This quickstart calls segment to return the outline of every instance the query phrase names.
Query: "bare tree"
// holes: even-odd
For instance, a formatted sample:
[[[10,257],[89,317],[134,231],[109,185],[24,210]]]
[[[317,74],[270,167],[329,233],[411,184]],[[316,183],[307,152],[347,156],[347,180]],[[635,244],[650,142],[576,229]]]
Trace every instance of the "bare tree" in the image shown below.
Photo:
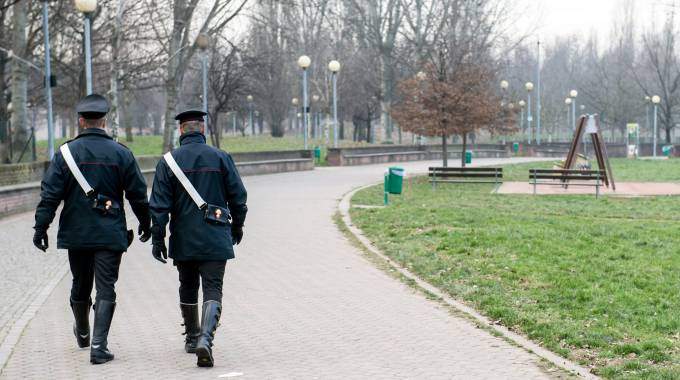
[[[212,90],[210,118],[214,126],[213,133],[215,136],[215,146],[220,147],[220,134],[221,132],[219,114],[235,109],[237,104],[238,98],[245,95],[244,90],[247,80],[247,74],[243,58],[243,52],[236,46],[226,41],[219,41],[221,45],[223,42],[226,46],[222,48],[214,47],[210,68],[210,85]]]
[[[379,52],[379,62],[376,68],[380,74],[381,82],[380,92],[381,112],[381,128],[384,134],[384,140],[392,141],[392,124],[390,116],[394,89],[394,60],[398,34],[403,20],[403,4],[401,0],[378,0],[365,2],[356,0],[350,0],[357,18],[353,25],[358,35],[368,47]]]
[[[168,61],[164,86],[166,94],[165,126],[163,142],[164,151],[172,150],[172,131],[174,127],[174,117],[183,82],[188,66],[198,47],[195,41],[195,32],[191,29],[199,0],[173,0],[172,13],[172,27],[169,31],[157,29],[158,39],[169,42],[164,47],[168,57]],[[215,36],[220,33],[234,17],[236,17],[246,4],[247,0],[215,0],[198,28],[197,32]],[[157,13],[156,17],[162,20],[163,15]]]
[[[680,103],[680,61],[678,57],[676,41],[678,32],[675,21],[675,8],[668,15],[665,25],[659,33],[652,31],[643,35],[643,50],[644,58],[642,66],[636,71],[639,85],[648,96],[659,95],[661,98],[659,118],[665,135],[666,142],[670,144],[672,132],[675,127],[674,112]],[[645,67],[649,69],[647,73],[641,72]]]

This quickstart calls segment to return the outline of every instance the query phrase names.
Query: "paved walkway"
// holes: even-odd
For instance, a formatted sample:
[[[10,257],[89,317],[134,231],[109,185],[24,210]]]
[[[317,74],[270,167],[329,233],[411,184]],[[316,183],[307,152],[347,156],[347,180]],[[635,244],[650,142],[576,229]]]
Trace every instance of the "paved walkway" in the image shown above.
[[[448,379],[455,378],[522,379],[547,378],[548,374],[540,368],[536,357],[475,327],[465,319],[457,317],[373,266],[342,235],[332,221],[339,198],[354,187],[380,180],[386,165],[348,168],[321,168],[312,172],[290,173],[246,178],[250,210],[244,242],[237,250],[237,259],[228,263],[222,322],[216,338],[216,368],[204,369],[195,367],[195,357],[184,353],[177,293],[177,274],[171,265],[162,265],[152,259],[149,246],[136,242],[124,257],[118,289],[119,303],[109,339],[116,361],[100,366],[89,365],[89,350],[77,349],[70,328],[72,318],[67,305],[70,276],[65,276],[28,325],[0,376],[4,378],[125,378],[130,379],[151,378],[328,379]],[[14,217],[11,242],[30,239],[31,214]],[[63,261],[63,255],[50,250],[44,268],[53,268]],[[431,162],[402,164],[408,171],[423,171]],[[11,244],[0,247],[0,257],[13,253]],[[42,261],[45,256],[35,251],[20,253]],[[492,164],[500,160],[480,160],[476,163]]]

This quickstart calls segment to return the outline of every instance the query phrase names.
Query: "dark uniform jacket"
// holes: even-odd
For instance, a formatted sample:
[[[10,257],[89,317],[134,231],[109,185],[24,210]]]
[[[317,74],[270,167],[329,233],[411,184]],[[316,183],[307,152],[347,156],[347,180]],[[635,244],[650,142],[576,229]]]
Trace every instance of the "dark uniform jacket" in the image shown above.
[[[150,204],[154,228],[164,232],[170,216],[169,256],[178,261],[198,260],[203,261],[233,259],[234,255],[231,233],[231,226],[211,224],[204,220],[204,211],[200,210],[167,165],[163,158],[157,165]],[[175,160],[205,202],[226,208],[230,211],[233,227],[242,227],[247,213],[247,193],[231,156],[225,152],[207,145],[205,136],[197,131],[180,136],[181,146],[172,153]]]
[[[35,228],[46,230],[53,220],[60,202],[64,200],[64,206],[60,216],[57,247],[64,249],[104,249],[116,252],[127,251],[128,241],[126,221],[123,205],[124,193],[141,224],[148,223],[150,217],[147,198],[147,184],[131,151],[115,141],[102,129],[88,128],[68,143],[71,152],[83,175],[96,192],[117,201],[121,208],[117,215],[103,215],[92,208],[93,201],[87,197],[71,173],[60,151],[56,152],[52,161],[43,178],[41,185],[41,200],[37,207],[35,218]]]

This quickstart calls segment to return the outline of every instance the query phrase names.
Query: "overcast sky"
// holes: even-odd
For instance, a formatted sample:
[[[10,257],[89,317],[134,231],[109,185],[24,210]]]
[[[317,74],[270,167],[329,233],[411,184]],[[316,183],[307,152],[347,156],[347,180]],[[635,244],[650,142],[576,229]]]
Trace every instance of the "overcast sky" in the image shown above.
[[[534,26],[538,26],[537,32],[542,40],[549,41],[556,36],[567,36],[577,34],[586,36],[593,30],[597,32],[600,39],[606,39],[611,31],[614,19],[620,13],[616,10],[620,5],[622,0],[517,0],[519,10],[527,9],[517,26],[528,29]],[[636,21],[638,29],[647,25],[654,20],[663,23],[666,13],[672,9],[673,2],[680,8],[680,0],[634,0],[636,13]]]

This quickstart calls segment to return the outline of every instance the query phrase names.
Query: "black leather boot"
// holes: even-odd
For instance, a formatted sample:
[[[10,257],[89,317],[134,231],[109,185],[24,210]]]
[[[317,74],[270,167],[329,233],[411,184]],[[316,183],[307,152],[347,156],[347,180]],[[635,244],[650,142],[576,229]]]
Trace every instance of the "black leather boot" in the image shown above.
[[[114,355],[107,349],[107,339],[116,303],[114,302],[100,300],[95,303],[95,311],[94,324],[91,349],[91,364],[100,364],[105,363],[114,359]]]
[[[217,301],[208,301],[203,303],[201,328],[199,340],[196,346],[197,366],[202,367],[213,367],[214,363],[212,352],[213,341],[216,330],[221,314],[221,303]]]
[[[185,351],[188,353],[196,353],[196,344],[201,333],[201,329],[199,323],[198,304],[190,304],[180,303],[180,306],[185,328]]]
[[[80,348],[84,348],[90,346],[90,336],[89,313],[91,305],[92,305],[91,300],[83,302],[77,301],[73,301],[71,298],[70,303],[75,320],[73,326],[73,332],[77,340],[77,343]]]

